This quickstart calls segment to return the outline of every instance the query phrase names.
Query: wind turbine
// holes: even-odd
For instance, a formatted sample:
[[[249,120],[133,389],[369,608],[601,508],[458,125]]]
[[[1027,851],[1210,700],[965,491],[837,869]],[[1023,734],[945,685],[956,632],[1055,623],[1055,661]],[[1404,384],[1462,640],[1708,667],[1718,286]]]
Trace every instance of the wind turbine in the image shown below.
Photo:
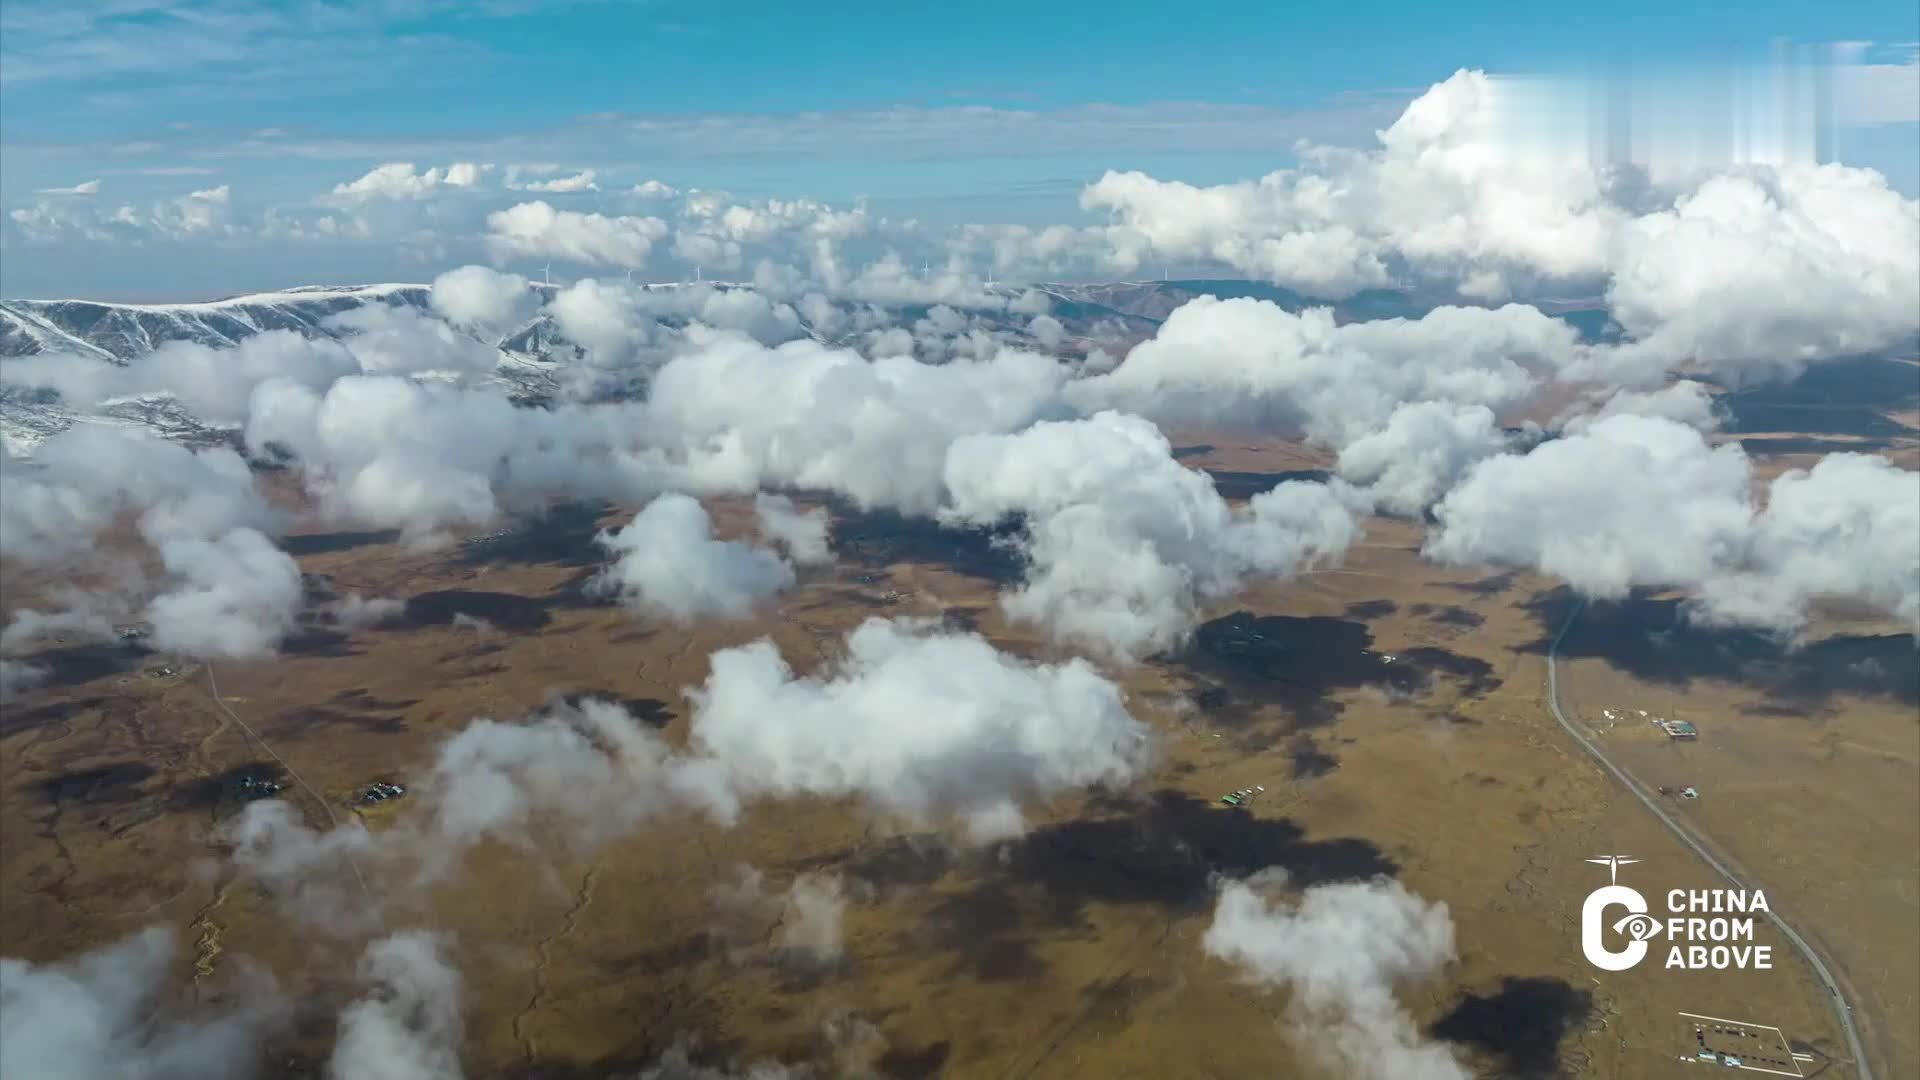
[[[698,264],[696,264],[696,283],[700,283],[703,279],[703,268]]]
[[[543,284],[551,287],[551,279],[550,275],[551,263],[550,257],[543,267]]]

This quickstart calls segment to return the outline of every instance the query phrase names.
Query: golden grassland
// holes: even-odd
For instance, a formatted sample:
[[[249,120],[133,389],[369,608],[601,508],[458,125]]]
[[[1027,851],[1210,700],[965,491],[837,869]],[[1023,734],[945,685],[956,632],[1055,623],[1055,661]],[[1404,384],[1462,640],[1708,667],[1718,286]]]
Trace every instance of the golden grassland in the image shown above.
[[[670,815],[583,852],[558,841],[483,846],[432,889],[377,879],[388,922],[450,931],[467,984],[468,1067],[475,1076],[620,1076],[687,1039],[716,1061],[812,1060],[833,1075],[1140,1078],[1315,1074],[1289,1029],[1286,993],[1250,987],[1199,948],[1211,914],[1209,869],[1283,865],[1300,885],[1385,872],[1452,911],[1460,957],[1441,977],[1404,995],[1422,1026],[1454,1040],[1487,1075],[1672,1076],[1681,1044],[1679,1010],[1771,1023],[1825,1053],[1841,1045],[1823,991],[1768,928],[1778,965],[1770,972],[1593,971],[1578,948],[1578,906],[1607,873],[1583,859],[1627,853],[1644,888],[1711,888],[1711,874],[1563,736],[1544,706],[1544,646],[1561,611],[1551,581],[1424,563],[1416,525],[1379,519],[1341,567],[1254,588],[1208,615],[1255,617],[1267,643],[1249,654],[1208,648],[1228,622],[1212,622],[1192,649],[1116,674],[1160,743],[1154,772],[1133,791],[1088,793],[1034,809],[1026,839],[985,849],[879,818],[853,802],[807,799],[760,803],[734,829]],[[389,536],[296,539],[301,565],[345,590],[409,599],[408,614],[392,627],[306,637],[275,661],[217,666],[225,699],[343,813],[369,779],[415,776],[441,741],[476,717],[518,718],[561,691],[621,700],[680,740],[710,651],[769,635],[802,672],[831,659],[844,632],[869,615],[945,615],[1038,659],[1062,654],[998,615],[982,552],[959,557],[894,522],[840,521],[841,564],[803,573],[801,585],[754,619],[677,627],[582,598],[595,520],[550,524],[541,541],[489,555],[411,549]],[[180,931],[179,994],[217,1003],[259,966],[309,1002],[283,1052],[323,1054],[334,1009],[350,994],[358,943],[301,928],[224,861],[217,827],[240,808],[224,778],[267,757],[212,705],[204,669],[120,668],[114,649],[60,653],[53,683],[8,706],[0,730],[0,921],[7,955],[48,962],[159,922]],[[1913,1034],[1917,822],[1914,708],[1867,681],[1800,695],[1705,660],[1636,660],[1645,628],[1600,621],[1568,638],[1569,699],[1584,720],[1616,702],[1699,718],[1703,739],[1682,749],[1628,730],[1603,736],[1651,783],[1697,783],[1707,796],[1685,808],[1828,947],[1863,993],[1885,1076],[1920,1070]],[[722,918],[710,897],[747,864],[778,890],[800,872],[837,872],[848,887],[844,958],[825,969],[796,964],[774,945],[773,927]],[[1230,496],[1258,490],[1254,477],[1325,464],[1293,445],[1219,439],[1186,460],[1218,471]],[[1259,783],[1268,790],[1245,814],[1219,805],[1219,793]],[[722,533],[744,530],[750,510],[726,500],[714,505]],[[9,606],[25,603],[39,583],[9,571]],[[376,830],[414,811],[405,800],[367,815]],[[325,824],[320,807],[288,788],[310,824]]]

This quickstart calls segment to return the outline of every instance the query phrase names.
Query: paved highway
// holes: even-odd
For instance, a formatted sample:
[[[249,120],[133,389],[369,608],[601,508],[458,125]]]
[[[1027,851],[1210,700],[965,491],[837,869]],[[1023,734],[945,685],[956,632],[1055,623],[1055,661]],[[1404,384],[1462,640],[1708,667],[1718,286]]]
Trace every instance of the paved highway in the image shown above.
[[[1690,831],[1669,814],[1646,789],[1565,716],[1559,701],[1556,663],[1559,647],[1585,605],[1578,601],[1554,637],[1547,653],[1549,701],[1552,713],[1562,728],[1693,852],[1736,889],[1750,892],[1759,888],[1736,875]],[[1859,1080],[1872,1080],[1871,1067],[1852,1017],[1852,1010],[1829,967],[1812,945],[1772,910],[1764,915],[1803,957],[1830,994],[1836,1017],[1847,1040]]]

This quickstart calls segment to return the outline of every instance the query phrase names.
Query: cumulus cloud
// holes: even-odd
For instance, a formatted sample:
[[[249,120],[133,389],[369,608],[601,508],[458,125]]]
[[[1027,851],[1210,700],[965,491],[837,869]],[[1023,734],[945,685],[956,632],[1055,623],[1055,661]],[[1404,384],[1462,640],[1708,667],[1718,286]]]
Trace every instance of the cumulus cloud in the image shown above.
[[[1419,402],[1397,406],[1382,429],[1349,443],[1339,454],[1338,470],[1345,479],[1367,486],[1377,506],[1402,514],[1419,514],[1453,486],[1454,482],[1475,462],[1499,452],[1506,443],[1490,409],[1480,405],[1459,406],[1438,402]]]
[[[1755,518],[1741,558],[1733,567],[1703,583],[1696,616],[1710,622],[1778,627],[1797,626],[1812,601],[1824,598],[1851,599],[1920,627],[1920,507],[1920,475],[1873,454],[1830,454],[1810,469],[1788,471],[1771,482],[1765,507]]]
[[[650,427],[662,445],[681,448],[681,482],[697,489],[745,493],[768,487],[840,493],[864,508],[884,507],[928,515],[940,506],[943,467],[949,445],[962,434],[1014,431],[1054,409],[1067,372],[1050,357],[1004,349],[989,359],[931,366],[900,356],[871,361],[852,351],[800,340],[770,350],[740,338],[715,337],[664,365],[654,376],[647,406]]]
[[[1410,1076],[1435,1080],[1464,1080],[1471,1075],[1447,1047],[1426,1038],[1394,996],[1395,986],[1434,977],[1454,958],[1454,930],[1446,905],[1426,902],[1397,882],[1384,879],[1317,886],[1272,905],[1252,883],[1230,882],[1223,886],[1202,945],[1208,953],[1235,964],[1247,979],[1259,984],[1286,988],[1291,993],[1286,1015],[1296,1040],[1325,1066],[1360,1080],[1399,1080]]]
[[[303,596],[300,571],[294,560],[258,531],[241,527],[212,540],[187,537],[161,541],[157,551],[169,577],[167,588],[149,603],[145,612],[156,648],[198,657],[238,659],[270,655],[295,623]]]
[[[1316,307],[1294,315],[1268,301],[1203,296],[1170,313],[1153,338],[1136,346],[1112,372],[1077,382],[1070,392],[1081,405],[1121,408],[1167,423],[1244,426],[1279,432],[1298,432],[1337,449],[1384,428],[1395,409],[1405,403],[1426,402],[1500,409],[1526,400],[1542,382],[1581,360],[1584,352],[1571,325],[1516,304],[1495,309],[1440,307],[1417,319],[1392,319],[1337,325],[1330,310]]]
[[[560,210],[543,201],[533,201],[489,214],[487,243],[496,260],[516,258],[555,258],[597,265],[644,267],[654,244],[668,235],[669,227],[660,219],[649,217],[615,216]]]
[[[420,825],[432,868],[443,867],[461,852],[488,837],[533,846],[536,830],[557,829],[560,840],[585,851],[675,807],[698,809],[726,822],[737,812],[738,799],[716,764],[682,758],[649,728],[613,703],[589,699],[577,705],[558,703],[519,724],[486,719],[473,722],[441,747],[430,772],[419,785],[425,816]]]
[[[518,185],[518,189],[532,192],[561,194],[599,191],[599,186],[596,181],[596,172],[592,169],[586,169],[572,175],[545,180],[524,182]]]
[[[538,509],[555,497],[600,497],[638,500],[656,493],[647,461],[635,444],[641,436],[636,407],[522,409],[497,392],[428,384],[387,376],[358,375],[337,380],[324,394],[280,379],[263,384],[254,394],[245,438],[256,453],[282,452],[298,463],[322,514],[379,527],[398,527],[422,537],[450,527],[486,525],[507,509]]]
[[[359,962],[358,976],[370,986],[367,994],[342,1010],[335,1045],[327,1067],[330,1080],[461,1080],[464,1075],[460,1057],[463,1032],[461,975],[446,955],[448,944],[441,935],[412,929],[395,933],[370,944]]]
[[[836,964],[844,954],[843,921],[846,905],[843,885],[838,876],[830,874],[801,874],[796,877],[785,895],[777,942],[785,955],[800,963],[816,966]]]
[[[15,959],[0,959],[0,1075],[52,1078],[139,1077],[148,1080],[241,1080],[254,1074],[261,1043],[278,1017],[279,1000],[269,984],[250,987],[235,1007],[218,1014],[182,1015],[161,1005],[163,988],[175,971],[177,945],[171,930],[155,927],[57,964],[39,965]]]
[[[1723,419],[1709,387],[1698,381],[1680,380],[1655,390],[1647,391],[1623,389],[1597,395],[1597,400],[1566,411],[1554,421],[1554,426],[1571,434],[1583,431],[1595,421],[1622,414],[1662,418],[1675,421],[1705,432],[1717,431]]]
[[[49,671],[46,667],[10,658],[0,657],[0,702],[11,702],[21,693],[38,685],[48,677]]]
[[[1557,575],[1588,596],[1619,599],[1635,586],[1679,586],[1696,590],[1691,610],[1705,620],[1790,630],[1805,620],[1807,603],[1820,597],[1852,600],[1908,620],[1920,615],[1920,568],[1911,557],[1920,544],[1920,477],[1875,455],[1831,454],[1812,470],[1785,473],[1772,484],[1764,510],[1754,508],[1752,466],[1738,442],[1713,446],[1692,426],[1659,417],[1612,415],[1520,455],[1502,455],[1481,461],[1434,509],[1436,523],[1425,552],[1437,561],[1513,565]]]
[[[331,190],[335,199],[345,202],[357,202],[375,199],[419,199],[446,190],[477,187],[484,175],[492,169],[491,165],[457,161],[445,167],[432,167],[421,173],[412,163],[394,162],[379,165],[354,181],[339,183]]]
[[[695,499],[681,494],[666,494],[650,502],[625,528],[600,534],[599,543],[617,558],[594,579],[593,588],[617,597],[634,611],[685,621],[709,614],[742,617],[795,582],[793,567],[774,553],[745,543],[714,539],[710,517]]]
[[[755,515],[761,533],[786,551],[788,557],[796,564],[810,565],[832,562],[829,539],[829,517],[823,507],[801,513],[788,496],[761,492],[755,496]]]
[[[96,178],[65,187],[55,187],[36,189],[35,194],[53,196],[89,196],[98,194],[101,188],[101,180]]]
[[[689,693],[695,709],[691,730],[692,749],[720,763],[740,789],[774,795],[859,795],[880,809],[915,818],[951,813],[985,834],[1018,825],[1020,802],[1091,784],[1128,782],[1147,765],[1148,730],[1128,713],[1119,689],[1080,659],[1052,665],[1029,664],[1001,652],[976,635],[942,633],[910,622],[867,620],[848,637],[846,657],[816,675],[796,676],[770,641],[715,652],[707,682]]]
[[[456,325],[501,328],[514,326],[530,317],[536,305],[536,298],[526,278],[516,274],[504,274],[487,267],[470,265],[451,270],[436,277],[431,286],[430,303],[434,310]]]
[[[1293,481],[1256,496],[1243,511],[1230,508],[1204,473],[1180,466],[1160,429],[1137,417],[1107,411],[1083,420],[1039,423],[1014,434],[968,436],[954,442],[944,473],[950,499],[945,518],[984,526],[1017,516],[1025,525],[1026,582],[1002,601],[1010,615],[1042,624],[1058,636],[1118,657],[1136,657],[1177,644],[1196,621],[1199,602],[1233,593],[1248,576],[1288,574],[1316,560],[1337,557],[1358,537],[1357,500],[1343,488]]]
[[[843,958],[843,921],[847,902],[844,886],[837,874],[803,873],[796,876],[785,891],[767,890],[763,873],[749,865],[736,866],[733,878],[714,887],[710,893],[716,920],[708,930],[728,951],[733,963],[746,963],[770,940],[775,947],[777,960],[794,965],[815,968],[833,966]]]
[[[351,593],[338,598],[330,607],[329,616],[339,625],[351,631],[377,626],[398,617],[405,610],[405,602],[394,598]]]
[[[358,862],[375,854],[374,838],[354,817],[345,825],[323,831],[310,828],[293,805],[280,799],[250,801],[223,831],[223,839],[230,845],[233,864],[263,886],[281,910],[306,925],[345,934],[365,931],[379,924],[380,914],[367,893]]]
[[[0,500],[0,553],[32,562],[54,561],[90,546],[96,536],[122,514],[134,515],[144,539],[156,544],[169,540],[207,540],[239,527],[272,529],[278,519],[254,486],[246,463],[235,452],[222,448],[194,451],[138,431],[94,425],[77,425],[40,443],[31,465],[8,456],[0,465],[6,472],[7,496]]]
[[[1311,295],[1337,297],[1384,284],[1446,282],[1474,299],[1497,300],[1554,283],[1603,284],[1616,316],[1639,343],[1615,357],[1621,374],[1647,379],[1683,363],[1727,373],[1776,374],[1816,357],[1868,350],[1911,340],[1917,330],[1911,299],[1920,288],[1920,203],[1894,192],[1879,173],[1837,165],[1747,163],[1681,171],[1595,164],[1577,117],[1562,117],[1547,131],[1536,120],[1574,102],[1561,88],[1462,70],[1417,98],[1368,151],[1308,147],[1300,167],[1213,188],[1161,181],[1137,172],[1109,173],[1083,191],[1082,205],[1111,213],[1114,223],[1100,236],[1120,263],[1137,263],[1143,247],[1161,258],[1210,260]]]

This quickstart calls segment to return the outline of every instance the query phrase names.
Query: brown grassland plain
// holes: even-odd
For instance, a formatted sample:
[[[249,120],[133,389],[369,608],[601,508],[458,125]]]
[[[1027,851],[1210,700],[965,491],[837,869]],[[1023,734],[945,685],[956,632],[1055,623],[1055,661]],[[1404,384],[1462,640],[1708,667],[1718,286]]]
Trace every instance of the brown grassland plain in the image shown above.
[[[1766,972],[1593,971],[1578,948],[1578,906],[1607,872],[1582,860],[1613,852],[1644,859],[1632,880],[1665,889],[1716,886],[1709,872],[1565,738],[1545,709],[1543,652],[1561,608],[1549,580],[1424,563],[1417,525],[1378,518],[1341,567],[1253,588],[1213,610],[1192,647],[1116,674],[1159,743],[1155,768],[1131,790],[1088,793],[1032,808],[1027,836],[984,848],[882,819],[850,800],[763,801],[730,830],[690,817],[657,818],[585,852],[542,834],[531,845],[488,844],[432,889],[375,879],[388,924],[449,931],[465,978],[466,1064],[472,1076],[628,1076],[677,1043],[714,1062],[809,1061],[825,1075],[1136,1078],[1321,1075],[1289,1019],[1287,993],[1251,987],[1199,947],[1211,915],[1210,874],[1283,866],[1299,886],[1385,874],[1451,909],[1460,955],[1440,978],[1402,993],[1422,1029],[1455,1043],[1485,1076],[1684,1075],[1679,1010],[1772,1023],[1824,1055],[1841,1046],[1823,990],[1768,927],[1777,966]],[[348,634],[312,631],[271,662],[217,665],[225,700],[344,815],[369,779],[415,777],[441,742],[477,716],[518,719],[560,691],[614,698],[679,741],[711,651],[769,635],[798,671],[830,664],[846,631],[868,616],[941,615],[1035,659],[1061,655],[997,613],[992,576],[1008,569],[1001,554],[906,522],[842,514],[836,521],[837,566],[803,572],[800,585],[754,619],[679,627],[590,601],[579,588],[598,560],[590,536],[628,511],[566,515],[485,553],[412,550],[387,535],[294,537],[289,549],[339,588],[408,601],[394,623]],[[265,966],[303,1006],[274,1050],[280,1061],[323,1058],[362,940],[302,928],[225,860],[217,827],[240,809],[227,779],[267,757],[211,703],[205,668],[187,664],[169,677],[113,648],[63,648],[42,656],[54,678],[6,707],[0,738],[0,925],[6,955],[50,962],[158,922],[183,941],[173,994],[211,1006],[245,992],[245,973]],[[1598,622],[1568,638],[1576,711],[1650,701],[1700,719],[1707,735],[1684,750],[1608,735],[1645,775],[1697,783],[1709,794],[1686,810],[1814,927],[1871,1002],[1872,1031],[1892,1076],[1920,1070],[1911,1037],[1914,924],[1913,710],[1872,687],[1835,687],[1812,699],[1781,693],[1746,670],[1694,671],[1682,682],[1633,667],[1634,634]],[[775,892],[802,872],[836,872],[847,886],[844,956],[821,968],[782,953],[771,921],[725,913],[713,896],[751,865]],[[1320,463],[1294,446],[1223,440],[1184,453],[1235,498]],[[8,607],[26,604],[46,583],[7,569]],[[1268,790],[1247,812],[1221,806],[1220,793],[1260,783]],[[745,506],[713,503],[723,534],[747,528]],[[291,786],[285,794],[316,827],[323,810]],[[372,815],[375,830],[415,810],[405,800]]]

